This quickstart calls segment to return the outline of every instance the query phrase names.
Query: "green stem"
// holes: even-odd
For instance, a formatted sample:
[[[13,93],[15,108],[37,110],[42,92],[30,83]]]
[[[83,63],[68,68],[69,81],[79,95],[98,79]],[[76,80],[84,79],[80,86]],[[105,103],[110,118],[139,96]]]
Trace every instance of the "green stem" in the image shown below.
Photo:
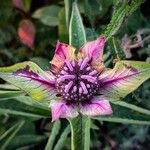
[[[86,116],[79,115],[77,118],[70,120],[69,120],[71,127],[71,150],[89,150],[90,148],[90,118]]]

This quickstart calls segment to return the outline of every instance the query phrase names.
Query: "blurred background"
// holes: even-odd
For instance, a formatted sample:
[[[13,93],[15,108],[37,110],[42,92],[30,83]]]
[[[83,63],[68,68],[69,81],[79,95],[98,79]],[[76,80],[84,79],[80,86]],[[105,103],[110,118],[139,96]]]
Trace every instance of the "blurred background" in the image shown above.
[[[50,66],[49,62],[53,56],[57,40],[68,43],[68,38],[69,40],[67,19],[65,9],[65,4],[63,0],[0,0],[0,66],[8,66],[23,61],[30,60],[38,64],[42,69],[49,70]],[[42,113],[40,109],[32,109],[29,105],[20,103],[8,97],[7,93],[3,93],[0,97],[0,144],[4,142],[8,150],[43,150],[46,144],[52,128],[51,118],[46,119],[28,118],[26,113],[36,114],[37,112]],[[94,150],[146,150],[150,149],[150,127],[145,125],[132,125],[117,123],[103,122],[94,120],[92,124],[91,135],[91,149]],[[118,49],[120,49],[120,55],[123,59],[136,60],[150,62],[150,0],[145,0],[141,6],[130,16],[126,18],[115,37],[118,44]],[[78,3],[80,11],[82,15],[83,22],[86,30],[87,40],[93,40],[101,34],[110,21],[116,0],[80,0]],[[126,97],[126,101],[127,101],[150,110],[150,81],[147,81],[133,93]],[[116,58],[111,42],[108,42],[105,47],[105,52],[104,59],[106,67],[112,67],[113,62]],[[70,134],[68,131],[68,135],[63,143],[61,143],[61,149],[65,150],[70,149]],[[56,144],[68,123],[66,120],[61,120],[62,127],[54,142]],[[0,89],[8,89],[6,85],[5,87],[0,87]],[[68,11],[68,16],[70,15],[71,7]],[[29,102],[30,100],[25,99],[23,100]],[[129,5],[132,0],[128,0]],[[2,79],[0,83],[5,83]],[[6,136],[3,139],[4,132]],[[15,130],[20,127],[19,131]],[[6,100],[1,100],[6,97]],[[48,111],[45,112],[49,115]],[[20,112],[25,114],[21,115]],[[60,148],[56,147],[55,150]]]

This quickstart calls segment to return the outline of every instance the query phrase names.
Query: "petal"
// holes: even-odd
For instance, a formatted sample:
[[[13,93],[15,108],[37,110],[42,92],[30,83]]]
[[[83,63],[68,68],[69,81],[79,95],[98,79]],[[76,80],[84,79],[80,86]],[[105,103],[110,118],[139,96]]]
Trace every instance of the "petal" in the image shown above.
[[[59,71],[64,64],[65,62],[65,60],[69,60],[70,61],[74,59],[75,59],[75,49],[69,45],[64,43],[60,43],[58,40],[55,51],[55,54],[51,62],[52,71],[56,73]]]
[[[60,118],[73,118],[77,116],[78,116],[77,108],[76,107],[71,105],[67,105],[65,101],[61,100],[57,100],[59,101],[54,101],[50,103],[50,105],[52,113],[52,121],[55,121],[59,119]]]
[[[114,68],[103,72],[101,74],[99,77],[100,88],[99,89],[99,94],[102,94],[108,97],[113,100],[117,100],[124,97],[128,94],[134,90],[141,84],[150,77],[150,63],[141,62],[135,61],[120,61],[118,62],[117,62]]]
[[[91,100],[91,103],[82,105],[80,109],[80,112],[84,115],[92,116],[101,115],[107,115],[112,114],[112,109],[110,104],[108,100],[107,100],[103,97],[95,97],[95,98]]]
[[[51,74],[44,71],[38,66],[34,63],[30,62],[22,62],[24,63],[19,63],[9,67],[1,67],[0,70],[0,78],[1,78],[12,84],[29,94],[33,99],[40,100],[50,100],[54,98],[56,90],[55,85],[55,77]]]
[[[91,62],[91,65],[96,69],[101,70],[103,67],[103,51],[105,42],[105,38],[102,36],[99,37],[99,38],[93,41],[89,42],[88,42],[81,48],[78,56],[79,58],[83,58],[88,57]]]

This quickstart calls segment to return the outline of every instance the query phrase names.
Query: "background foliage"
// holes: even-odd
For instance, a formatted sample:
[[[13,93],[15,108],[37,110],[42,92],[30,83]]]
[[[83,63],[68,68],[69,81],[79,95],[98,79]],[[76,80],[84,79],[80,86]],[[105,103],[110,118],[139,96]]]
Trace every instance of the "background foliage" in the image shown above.
[[[48,70],[50,66],[49,62],[53,57],[55,46],[57,40],[68,43],[69,39],[68,31],[71,14],[71,4],[74,0],[22,0],[1,0],[0,5],[0,66],[6,66],[14,64],[21,61],[30,60],[36,63],[43,69]],[[82,16],[84,27],[85,27],[87,40],[93,40],[101,34],[105,34],[107,37],[107,43],[105,50],[104,60],[107,67],[112,67],[116,59],[129,59],[150,62],[150,14],[149,10],[150,4],[148,0],[141,4],[141,0],[130,0],[125,2],[118,0],[79,0],[78,5]],[[0,119],[0,149],[6,149],[10,150],[21,149],[34,149],[39,150],[43,149],[48,150],[70,149],[70,128],[67,120],[62,120],[51,124],[50,110],[44,105],[33,100],[15,87],[7,84],[2,80],[0,80]],[[139,112],[145,112],[145,109],[150,109],[150,101],[148,101],[150,96],[150,83],[148,80],[134,92],[126,97],[125,101],[143,108],[144,110],[131,109],[121,104],[120,111],[116,105],[112,105],[116,113],[110,118],[97,117],[92,121],[91,136],[91,149],[97,150],[102,149],[107,150],[112,149],[123,150],[130,149],[145,150],[149,147],[150,139],[149,133],[150,129],[148,125],[121,124],[124,123],[138,123],[145,124],[145,120],[149,121],[149,116],[143,115]],[[120,123],[103,122],[103,120],[116,122]],[[124,119],[119,121],[115,119]],[[75,25],[78,26],[77,22]]]

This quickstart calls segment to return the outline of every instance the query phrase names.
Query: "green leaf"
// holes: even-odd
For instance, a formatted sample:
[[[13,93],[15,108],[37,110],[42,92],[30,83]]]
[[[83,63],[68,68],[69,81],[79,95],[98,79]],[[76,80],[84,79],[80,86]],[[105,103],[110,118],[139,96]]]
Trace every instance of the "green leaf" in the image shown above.
[[[64,145],[65,145],[65,142],[69,133],[70,133],[70,126],[68,125],[64,130],[60,136],[59,140],[57,142],[54,148],[54,150],[62,150]]]
[[[35,109],[39,110],[37,111],[42,113],[44,114],[45,112],[46,114],[50,112],[49,105],[45,104],[47,103],[42,103],[37,101],[33,101],[33,99],[31,97],[27,96],[21,96],[19,97],[15,97],[14,99],[19,102],[32,107]]]
[[[68,121],[70,121],[71,129],[71,144],[72,150],[89,150],[90,148],[90,118],[89,118],[86,116],[79,115],[77,118],[70,120]]]
[[[47,107],[40,103],[36,101],[34,101],[29,97],[23,96],[25,97],[22,96],[18,97],[17,97],[13,99],[0,100],[0,114],[8,114],[13,116],[27,119],[34,120],[42,118],[46,118],[50,116],[50,111],[48,107],[47,105]]]
[[[100,88],[100,92],[107,96],[110,100],[116,100],[120,99],[124,97],[135,90],[136,89],[145,81],[149,78],[150,78],[150,63],[135,61],[118,61],[113,69],[111,69],[103,73],[101,77],[100,75],[100,79],[102,83]]]
[[[24,123],[24,121],[22,121],[18,123],[13,126],[7,130],[4,134],[0,136],[0,149],[2,150],[6,150],[7,147],[12,140],[23,125]]]
[[[60,9],[60,7],[55,5],[51,5],[49,6],[48,6],[41,8],[37,10],[33,13],[32,17],[38,19],[44,24],[50,26],[54,26],[58,25],[58,16]]]
[[[53,150],[53,146],[56,139],[56,137],[58,134],[61,126],[60,121],[56,121],[53,125],[53,126],[50,136],[46,145],[45,150]]]
[[[86,36],[84,28],[81,17],[79,12],[78,7],[76,2],[74,2],[72,8],[72,12],[70,21],[69,30],[69,43],[76,48],[77,48],[78,51],[79,49],[86,41]]]
[[[0,99],[6,99],[15,97],[20,96],[24,94],[24,92],[19,90],[18,88],[10,84],[0,84]]]
[[[107,27],[104,33],[105,36],[107,40],[117,33],[117,32],[125,19],[127,17],[133,13],[140,5],[143,1],[141,0],[132,0],[131,4],[129,5],[127,1],[123,0],[125,1],[116,1],[116,6],[115,4],[113,15],[110,22]]]
[[[9,90],[16,91],[20,89],[15,86],[11,84],[0,84],[0,90]]]
[[[112,104],[113,114],[111,115],[105,116],[101,116],[93,117],[93,119],[96,119],[101,121],[105,121],[121,123],[134,124],[145,124],[150,125],[150,111],[136,106],[131,104],[129,104],[125,102],[120,101],[118,102],[112,102]]]
[[[84,0],[84,4],[85,14],[88,18],[93,28],[94,22],[96,19],[96,17],[101,15],[100,7],[101,8],[102,7],[100,3],[98,1]]]
[[[40,57],[33,57],[29,60],[37,64],[40,68],[44,70],[48,70],[50,68],[50,64],[48,59]]]
[[[23,94],[23,92],[21,91],[10,91],[4,90],[0,90],[0,99],[5,99],[19,96]]]
[[[0,32],[0,36],[1,34],[0,39],[0,44],[3,45],[5,43],[7,43],[11,41],[13,37],[14,35],[15,37],[15,31],[14,27],[10,25],[6,26],[6,25],[5,23],[5,28],[2,28],[1,26]],[[5,53],[10,56],[13,55],[8,51],[9,52],[5,51],[8,49],[4,49],[4,53]],[[0,13],[0,17],[1,21],[0,19],[0,24],[2,20],[1,17],[1,14],[3,10],[2,9]],[[8,10],[7,12],[4,12],[5,14],[8,13],[9,14]],[[3,18],[4,18],[7,17],[3,15]],[[4,19],[3,19],[3,23],[4,23]]]
[[[22,111],[17,111],[12,109],[8,109],[0,108],[0,114],[5,114],[14,115],[18,118],[23,118],[33,120],[37,120],[41,118],[44,118],[44,116],[39,115],[35,114]]]
[[[12,140],[10,144],[9,146],[8,144],[8,149],[14,149],[14,150],[19,148],[20,149],[21,147],[30,146],[37,145],[44,141],[45,139],[46,141],[46,136],[36,135],[32,134],[34,135],[30,134],[27,134],[23,135],[16,135]],[[20,141],[21,138],[21,143]]]
[[[51,82],[53,77],[48,73],[44,71],[38,66],[34,63],[32,62],[22,62],[24,63],[19,63],[9,67],[1,67],[0,70],[0,78],[1,78],[14,85],[24,91],[28,94],[34,99],[37,100],[49,100],[44,102],[47,102],[54,98],[55,92],[54,94],[55,89],[51,86]]]

